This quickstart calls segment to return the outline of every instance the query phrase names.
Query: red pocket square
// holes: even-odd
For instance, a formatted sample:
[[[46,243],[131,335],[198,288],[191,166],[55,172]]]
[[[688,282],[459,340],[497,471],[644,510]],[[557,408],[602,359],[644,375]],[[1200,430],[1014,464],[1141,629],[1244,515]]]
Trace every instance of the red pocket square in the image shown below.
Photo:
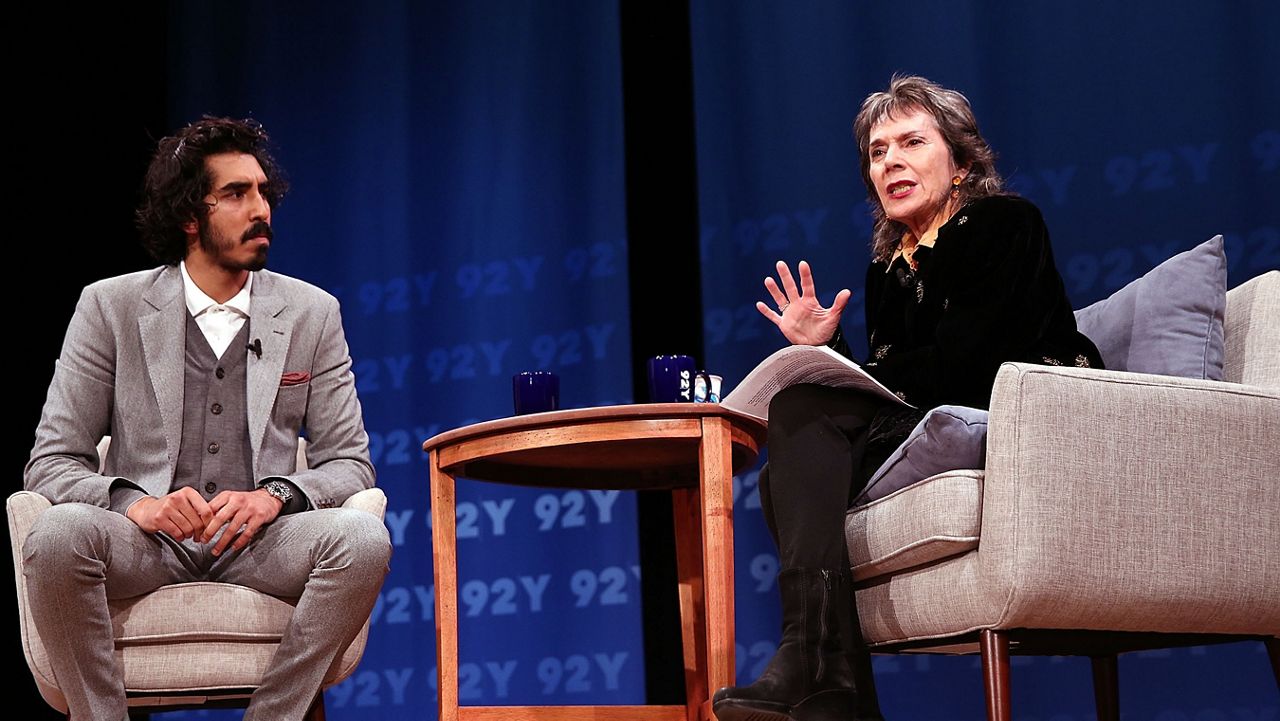
[[[281,374],[280,386],[285,387],[305,384],[310,382],[311,374],[305,371],[295,371]]]

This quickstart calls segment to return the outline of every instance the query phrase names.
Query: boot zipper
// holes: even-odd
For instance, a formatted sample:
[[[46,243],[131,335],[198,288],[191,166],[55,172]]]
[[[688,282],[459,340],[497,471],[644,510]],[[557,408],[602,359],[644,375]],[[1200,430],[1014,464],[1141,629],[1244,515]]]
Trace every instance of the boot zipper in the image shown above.
[[[825,668],[825,649],[828,632],[827,627],[828,606],[830,593],[832,589],[831,572],[827,570],[820,571],[823,581],[823,592],[820,607],[820,634],[817,644],[818,658],[816,680],[823,679]]]

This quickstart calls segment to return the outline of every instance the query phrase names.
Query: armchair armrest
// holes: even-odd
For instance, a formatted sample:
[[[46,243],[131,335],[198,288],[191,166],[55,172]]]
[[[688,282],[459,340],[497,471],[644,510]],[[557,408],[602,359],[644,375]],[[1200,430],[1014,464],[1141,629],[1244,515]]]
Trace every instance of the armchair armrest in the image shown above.
[[[22,548],[36,519],[45,510],[52,506],[49,500],[39,494],[29,491],[18,491],[10,496],[6,503],[12,551],[17,585],[20,591],[24,586],[24,579],[22,575],[23,563]]]
[[[374,515],[383,520],[387,504],[387,499],[383,491],[378,488],[370,488],[358,492],[352,495],[342,504],[342,508],[353,508],[365,511]]]
[[[23,546],[36,519],[52,505],[45,497],[30,491],[19,491],[8,497],[6,504],[14,569],[20,630],[24,656],[39,685],[56,687],[46,650],[34,626],[34,622],[30,615],[25,583]]]
[[[997,627],[1080,628],[1144,631],[1280,634],[1280,523],[1280,391],[1237,384],[1098,370],[1007,364],[999,372],[993,389],[978,557],[984,579],[1002,613]]]

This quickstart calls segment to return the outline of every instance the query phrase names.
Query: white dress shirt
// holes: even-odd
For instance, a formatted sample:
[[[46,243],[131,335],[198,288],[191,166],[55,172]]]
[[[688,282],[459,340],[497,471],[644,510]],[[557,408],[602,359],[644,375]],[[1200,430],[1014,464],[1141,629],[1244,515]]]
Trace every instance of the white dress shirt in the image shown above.
[[[217,357],[221,357],[249,317],[251,288],[254,274],[250,272],[242,289],[224,304],[218,303],[202,291],[191,278],[183,260],[180,265],[184,289],[186,306],[196,322]]]

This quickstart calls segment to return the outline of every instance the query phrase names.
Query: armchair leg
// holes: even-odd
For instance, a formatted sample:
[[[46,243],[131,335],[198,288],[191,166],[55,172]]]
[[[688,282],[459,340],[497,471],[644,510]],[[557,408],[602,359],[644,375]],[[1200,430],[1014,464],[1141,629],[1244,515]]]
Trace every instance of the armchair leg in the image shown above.
[[[980,632],[980,643],[987,707],[987,721],[1012,721],[1011,704],[1009,647],[1009,637],[1004,632],[987,629]]]
[[[1092,656],[1091,660],[1096,710],[1098,721],[1120,721],[1118,684],[1119,680],[1117,655],[1113,654],[1098,656]]]
[[[1269,637],[1265,643],[1274,677],[1278,688],[1280,688],[1280,638],[1274,637]]]
[[[323,692],[321,690],[317,695],[305,717],[305,721],[325,721],[325,713]]]

